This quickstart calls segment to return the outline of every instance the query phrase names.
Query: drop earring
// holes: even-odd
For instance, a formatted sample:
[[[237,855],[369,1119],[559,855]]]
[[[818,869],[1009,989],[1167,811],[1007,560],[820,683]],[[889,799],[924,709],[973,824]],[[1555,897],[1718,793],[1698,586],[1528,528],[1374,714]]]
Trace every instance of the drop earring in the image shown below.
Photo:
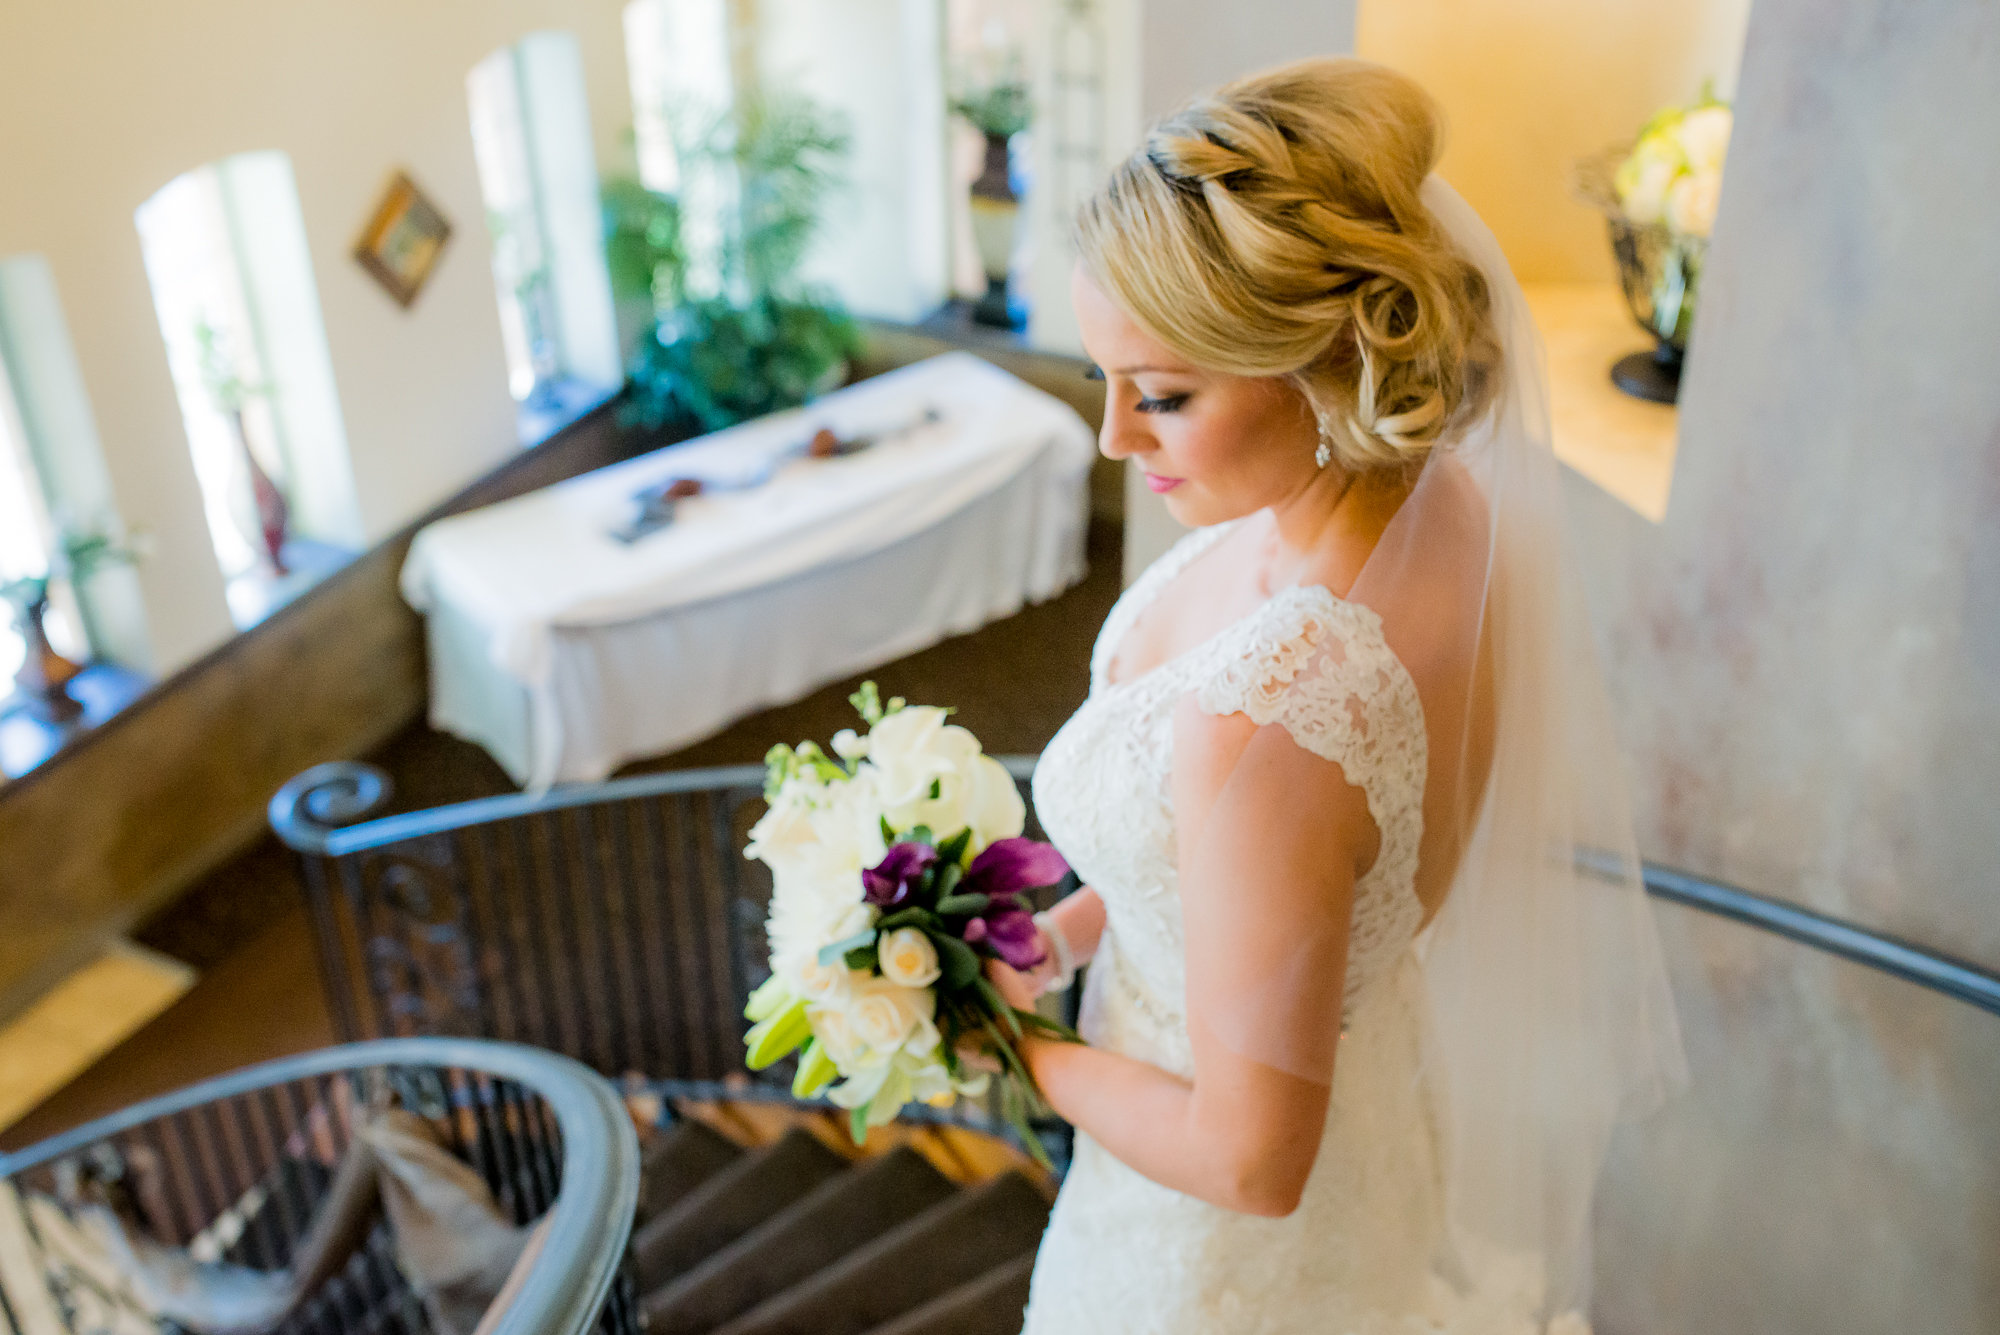
[[[1314,458],[1317,466],[1321,469],[1325,469],[1330,463],[1332,459],[1332,451],[1330,441],[1323,435],[1319,438]]]

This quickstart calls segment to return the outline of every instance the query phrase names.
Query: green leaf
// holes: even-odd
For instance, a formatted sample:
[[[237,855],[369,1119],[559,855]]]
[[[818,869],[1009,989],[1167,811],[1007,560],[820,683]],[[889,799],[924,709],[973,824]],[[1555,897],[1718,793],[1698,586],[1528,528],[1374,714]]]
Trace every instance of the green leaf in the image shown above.
[[[962,862],[972,836],[971,828],[967,827],[938,847],[941,857],[952,863],[957,864]]]
[[[941,915],[975,915],[985,910],[990,905],[990,895],[978,892],[948,895],[938,901],[936,912]]]
[[[934,884],[936,892],[940,897],[951,895],[963,879],[963,871],[956,861],[945,861],[934,870]]]
[[[874,944],[876,937],[876,929],[871,927],[846,938],[833,942],[821,948],[817,956],[817,962],[824,967],[829,967],[845,956],[848,951]]]
[[[1007,1002],[994,984],[982,975],[977,979],[976,986],[980,997],[985,1004],[988,1011],[996,1018],[1009,1009]]]
[[[872,1100],[853,1109],[850,1115],[850,1135],[854,1144],[860,1145],[865,1142],[867,1134],[867,1120]]]
[[[931,783],[928,792],[929,799],[935,800],[941,797],[941,779],[935,777]]]
[[[943,931],[943,924],[934,911],[918,906],[913,906],[898,910],[877,921],[876,928],[878,933],[892,931],[902,927],[916,925],[930,931]]]
[[[892,845],[897,842],[896,834],[884,816],[880,820],[880,827],[883,840],[886,845]]]
[[[798,1098],[809,1098],[817,1094],[838,1076],[836,1065],[815,1039],[808,1041],[802,1052],[792,1085],[792,1093]]]
[[[934,845],[935,839],[934,832],[927,826],[920,824],[903,837],[903,841],[930,845]]]
[[[875,972],[879,970],[879,956],[877,948],[873,945],[848,950],[843,957],[846,967],[852,970]]]
[[[961,989],[981,978],[981,965],[979,957],[973,949],[960,939],[948,933],[932,932],[930,936],[938,951],[942,972],[942,981],[947,988],[954,990]]]
[[[802,999],[753,1026],[745,1035],[746,1051],[746,1065],[753,1070],[762,1070],[786,1056],[811,1036],[810,1023],[806,1014],[806,1003]]]

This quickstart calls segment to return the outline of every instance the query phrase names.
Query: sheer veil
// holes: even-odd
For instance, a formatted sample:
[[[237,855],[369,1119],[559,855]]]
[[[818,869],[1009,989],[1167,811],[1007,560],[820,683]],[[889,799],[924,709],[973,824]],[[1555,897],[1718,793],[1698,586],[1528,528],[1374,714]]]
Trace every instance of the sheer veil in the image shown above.
[[[1489,415],[1435,452],[1348,595],[1381,615],[1385,637],[1418,686],[1429,739],[1421,867],[1450,876],[1449,892],[1418,940],[1428,1017],[1424,1069],[1438,1128],[1452,1276],[1483,1288],[1500,1266],[1537,1291],[1545,1316],[1580,1309],[1588,1298],[1590,1213],[1595,1182],[1615,1123],[1649,1111],[1685,1079],[1684,1057],[1651,907],[1639,881],[1624,775],[1599,662],[1566,542],[1541,343],[1519,287],[1491,231],[1450,185],[1431,174],[1419,198],[1487,282],[1503,349],[1505,382]]]

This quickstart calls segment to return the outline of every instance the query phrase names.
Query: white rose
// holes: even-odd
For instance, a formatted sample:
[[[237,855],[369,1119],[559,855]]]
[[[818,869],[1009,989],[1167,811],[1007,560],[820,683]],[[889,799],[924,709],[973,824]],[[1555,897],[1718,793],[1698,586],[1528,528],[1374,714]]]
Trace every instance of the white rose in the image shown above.
[[[868,770],[876,776],[880,799],[892,823],[902,828],[898,815],[931,800],[931,786],[958,772],[980,753],[978,741],[967,729],[946,723],[947,712],[933,706],[909,706],[884,718],[872,728],[868,741]]]
[[[860,976],[857,971],[850,970],[842,963],[823,965],[819,963],[816,953],[805,958],[793,975],[798,991],[814,1004],[829,1007],[843,1007],[851,995],[854,980]]]
[[[1620,202],[1626,217],[1635,224],[1643,226],[1663,221],[1668,195],[1680,170],[1678,163],[1666,156],[1648,152],[1643,148],[1618,171],[1615,183]]]
[[[886,933],[877,941],[878,961],[882,976],[892,983],[905,988],[927,988],[939,979],[941,971],[935,947],[926,933],[916,927],[905,927]]]
[[[823,1049],[843,1075],[850,1075],[869,1054],[856,1035],[846,1011],[838,1008],[808,1007],[808,1018],[815,1036]]]
[[[999,762],[990,756],[976,756],[965,774],[962,812],[964,823],[973,830],[972,851],[976,853],[997,840],[1021,835],[1025,822],[1025,807],[1015,780]]]
[[[937,1039],[934,1023],[935,995],[927,989],[905,988],[880,979],[857,987],[846,1013],[857,1041],[873,1052],[891,1053],[910,1044],[920,1051],[926,1046],[935,1046]]]
[[[814,835],[814,855],[830,868],[851,869],[858,883],[859,871],[880,861],[885,850],[880,828],[882,802],[874,777],[865,771],[848,780],[828,786],[806,816]]]
[[[1689,112],[1680,120],[1673,133],[1689,170],[1696,173],[1712,172],[1719,173],[1723,168],[1733,128],[1733,114],[1728,106],[1710,105]]]
[[[788,975],[804,992],[806,971],[817,967],[818,952],[828,944],[852,937],[872,926],[880,911],[860,900],[858,894],[845,904],[830,896],[801,893],[774,896],[766,927],[774,970]]]
[[[1700,171],[1682,177],[1672,188],[1666,205],[1666,220],[1673,229],[1685,235],[1706,238],[1711,235],[1719,201],[1721,175],[1719,171]]]

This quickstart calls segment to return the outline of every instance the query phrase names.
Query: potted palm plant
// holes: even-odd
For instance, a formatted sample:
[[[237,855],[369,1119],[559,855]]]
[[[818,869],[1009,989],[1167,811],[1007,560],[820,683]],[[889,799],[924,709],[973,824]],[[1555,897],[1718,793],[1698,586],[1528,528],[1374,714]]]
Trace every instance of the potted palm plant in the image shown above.
[[[723,116],[708,116],[678,147],[684,173],[707,171],[732,183],[715,252],[715,273],[696,290],[680,199],[629,181],[613,182],[604,193],[608,262],[618,295],[650,302],[652,319],[628,365],[627,421],[651,430],[675,426],[714,430],[798,404],[838,384],[859,347],[859,329],[834,297],[801,281],[796,271],[816,233],[848,141],[843,129],[812,101],[798,95],[759,93]]]

